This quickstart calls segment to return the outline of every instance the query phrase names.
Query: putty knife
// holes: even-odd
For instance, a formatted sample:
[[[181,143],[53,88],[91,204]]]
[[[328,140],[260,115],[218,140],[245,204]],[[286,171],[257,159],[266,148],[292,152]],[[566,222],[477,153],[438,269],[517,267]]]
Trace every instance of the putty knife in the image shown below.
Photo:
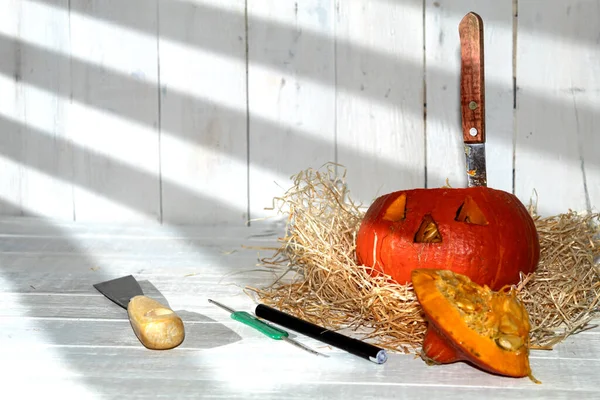
[[[147,348],[159,350],[170,349],[177,346],[183,341],[185,334],[182,320],[173,310],[157,301],[144,295],[140,285],[132,275],[122,277],[93,285],[99,292],[118,305],[126,309],[133,329],[140,342]]]

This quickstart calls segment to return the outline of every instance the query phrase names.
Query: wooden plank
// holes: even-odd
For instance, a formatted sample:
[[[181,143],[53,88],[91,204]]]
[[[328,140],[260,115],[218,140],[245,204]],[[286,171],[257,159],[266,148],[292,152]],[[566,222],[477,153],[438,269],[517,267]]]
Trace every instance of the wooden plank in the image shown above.
[[[239,275],[239,279],[245,279],[244,275],[251,270],[260,270],[267,274],[272,274],[276,272],[260,266],[259,258],[269,256],[270,252],[266,251],[259,253],[253,250],[226,251],[218,249],[213,255],[205,255],[200,252],[173,256],[152,254],[145,257],[125,254],[111,255],[90,254],[83,252],[79,254],[53,253],[28,255],[21,253],[2,254],[0,258],[4,264],[6,276],[13,275],[18,277],[20,273],[23,277],[19,282],[35,285],[34,290],[45,290],[37,284],[42,282],[46,288],[51,286],[62,278],[52,279],[52,273],[71,274],[71,279],[64,283],[71,288],[75,287],[80,288],[78,281],[83,278],[84,285],[86,279],[99,280],[105,276],[132,273],[142,279],[161,276],[163,280],[172,281],[195,281],[210,278],[215,280]],[[26,278],[35,278],[35,281],[26,281]],[[37,269],[42,275],[36,275]]]
[[[474,11],[480,15],[484,23],[484,45],[486,112],[486,162],[488,178],[488,186],[507,191],[512,193],[513,143],[513,90],[512,51],[513,47],[512,26],[512,1],[438,0],[427,0],[425,14],[426,37],[427,129],[427,187],[439,187],[445,185],[447,178],[452,187],[466,187],[465,158],[463,148],[460,106],[460,46],[458,28],[461,19],[469,12]]]
[[[19,64],[20,60],[18,46],[14,44],[2,50],[3,57],[9,59],[12,65],[6,70],[5,74],[0,75],[0,98],[0,115],[16,120],[23,120],[22,94],[20,89],[21,85],[16,79],[20,74]],[[0,155],[0,198],[4,199],[0,203],[0,215],[18,215],[22,214],[21,201],[21,175],[22,165]],[[8,0],[0,3],[0,32],[3,36],[15,38],[19,36],[19,24],[21,12],[21,6],[19,0]],[[22,158],[22,139],[20,129],[11,131],[3,130],[1,147],[7,152],[14,154],[16,158]]]
[[[408,398],[418,400],[425,400],[431,398],[460,399],[477,399],[484,395],[486,399],[546,399],[550,398],[565,399],[575,396],[582,399],[593,399],[598,395],[596,391],[553,390],[525,388],[513,389],[496,388],[492,390],[479,388],[451,388],[433,385],[427,387],[406,385],[399,383],[392,383],[374,386],[367,384],[344,382],[338,382],[319,385],[314,382],[289,381],[279,384],[269,382],[268,386],[257,387],[248,385],[246,381],[238,381],[231,382],[224,380],[206,382],[194,379],[192,385],[189,380],[177,378],[147,379],[141,370],[136,377],[93,378],[85,379],[73,376],[69,376],[59,379],[44,376],[36,377],[36,384],[27,394],[41,397],[48,393],[59,393],[66,398],[103,398],[154,399],[158,398],[179,399],[192,399],[200,397],[207,399],[285,399],[302,400],[308,398],[335,398],[342,395],[346,399],[376,398],[381,399]],[[12,373],[7,389],[26,387],[28,381],[21,376]],[[98,358],[98,362],[106,365],[120,362],[116,355],[108,358]],[[265,382],[259,379],[255,384]]]
[[[21,272],[7,272],[0,284],[0,290],[5,292],[21,294],[44,295],[51,293],[61,293],[77,295],[90,294],[98,294],[92,285],[96,283],[131,274],[142,283],[156,287],[160,292],[174,307],[185,308],[192,304],[191,300],[177,300],[180,292],[193,293],[202,293],[202,303],[212,296],[217,301],[221,298],[229,298],[232,307],[238,305],[250,310],[255,299],[244,292],[244,288],[248,285],[254,287],[267,287],[277,278],[269,271],[256,271],[256,267],[250,269],[250,263],[239,263],[227,264],[239,267],[237,271],[227,270],[224,262],[215,264],[205,276],[202,269],[197,269],[189,274],[178,274],[177,271],[169,273],[166,267],[159,273],[148,272],[141,269],[130,269],[126,263],[121,270],[104,268],[94,271],[86,271],[79,273],[71,272],[69,280],[54,278],[52,271],[45,271],[35,275]]]
[[[156,179],[150,174],[105,155],[96,152],[88,148],[77,145],[65,138],[51,137],[46,134],[44,130],[25,125],[11,119],[0,117],[0,129],[8,134],[0,137],[0,153],[7,158],[18,163],[21,161],[21,155],[2,145],[11,142],[12,138],[16,137],[24,141],[35,142],[38,148],[39,153],[45,155],[37,158],[37,163],[27,165],[33,172],[43,174],[47,171],[55,169],[52,159],[54,155],[54,147],[69,148],[71,153],[78,157],[88,160],[90,164],[99,165],[110,165],[117,175],[124,177],[133,182],[140,182],[140,186],[145,187],[144,183]],[[101,196],[106,194],[105,188],[98,185],[90,185],[75,178],[70,170],[53,172],[53,179],[68,185],[80,185],[88,190]],[[135,209],[137,193],[126,190],[110,193],[115,202]],[[60,57],[62,65],[72,65],[77,69],[85,65],[73,60],[69,61],[69,57],[52,54],[28,45],[27,49],[41,54],[46,54],[52,57]],[[73,220],[73,216],[68,219],[55,215],[49,215],[52,224],[58,223],[58,218],[62,222]],[[0,38],[0,46],[5,45]],[[33,215],[30,211],[28,215]]]
[[[427,366],[422,360],[411,355],[391,354],[386,364],[379,366],[337,349],[320,348],[329,358],[316,357],[284,342],[270,340],[254,330],[239,323],[230,328],[218,323],[210,324],[188,324],[190,329],[201,328],[193,331],[180,347],[168,352],[154,352],[144,349],[134,336],[127,321],[100,321],[14,320],[10,322],[2,348],[10,356],[12,347],[20,349],[22,364],[26,361],[34,365],[36,359],[53,351],[68,358],[70,366],[85,376],[90,376],[92,368],[96,368],[92,377],[123,378],[135,379],[143,369],[145,378],[164,379],[182,379],[199,382],[227,382],[231,384],[240,379],[250,390],[261,376],[268,376],[277,382],[261,382],[263,386],[288,384],[294,381],[313,386],[313,390],[333,384],[368,386],[373,390],[390,385],[397,386],[417,386],[423,389],[432,386],[444,387],[448,390],[477,389],[492,392],[496,389],[526,390],[531,395],[548,394],[550,390],[597,391],[594,368],[598,366],[598,359],[576,358],[567,359],[531,358],[533,372],[543,383],[537,386],[526,378],[518,379],[496,376],[483,372],[463,363],[434,367]],[[105,361],[116,352],[122,361],[117,363],[98,363],[99,359]],[[58,372],[56,378],[65,378],[70,375]],[[105,348],[112,343],[113,349]],[[88,353],[86,357],[77,353]]]
[[[70,92],[70,66],[61,62],[60,58],[48,57],[35,51],[30,51],[31,47],[25,44],[31,44],[68,57],[70,50],[68,0],[52,0],[46,5],[24,2],[19,2],[18,14],[14,14],[16,7],[12,8],[12,18],[18,19],[18,31],[13,31],[13,36],[3,36],[4,44],[14,44],[17,50],[11,62],[15,63],[14,74],[17,89],[8,96],[14,98],[18,105],[15,114],[4,115],[3,119],[15,122],[14,129],[5,133],[20,136],[20,141],[13,141],[13,149],[6,149],[11,160],[9,170],[9,179],[19,179],[13,185],[13,189],[19,189],[21,212],[30,215],[41,215],[69,219],[73,218],[73,198],[71,185],[59,178],[72,173],[72,156],[69,146],[63,144],[67,134],[67,124],[70,107],[70,99],[63,94]],[[13,175],[16,167],[20,169],[20,176]],[[14,194],[7,197],[16,202]],[[43,82],[43,88],[38,86],[37,82]],[[45,142],[49,142],[49,146],[41,146]]]
[[[28,319],[34,322],[41,319],[46,320],[84,320],[88,319],[108,321],[118,321],[127,320],[127,311],[113,303],[93,288],[94,293],[47,293],[43,294],[29,293],[0,293],[0,298],[6,306],[0,312],[0,318]],[[167,297],[148,281],[138,281],[146,295],[170,307],[180,315],[184,322],[198,324],[212,324],[217,320],[229,325],[236,326],[234,321],[230,319],[228,314],[218,307],[208,302],[208,292],[201,296],[193,295],[194,291],[192,285],[187,286],[185,294],[170,292]],[[221,290],[221,293],[209,293],[229,306],[252,313],[256,306],[248,299],[235,298]],[[207,282],[203,282],[195,286],[204,289],[211,285]]]
[[[192,239],[197,239],[201,238],[210,239],[210,243],[218,243],[229,240],[236,241],[249,239],[257,241],[266,240],[272,240],[284,234],[283,227],[266,222],[253,224],[253,226],[218,226],[190,225],[186,226],[126,223],[89,223],[81,224],[77,222],[50,220],[39,218],[31,218],[3,216],[0,220],[0,237],[14,236],[19,237],[23,236],[30,237],[63,237],[67,236],[75,238],[84,237],[94,237],[98,238],[107,237],[143,240],[148,238],[159,239],[175,239],[179,238]]]
[[[7,224],[5,218],[0,225],[0,230],[7,233],[0,235],[0,263],[6,281],[0,280],[0,290],[24,293],[42,293],[55,290],[61,293],[90,293],[93,283],[132,273],[139,279],[162,284],[161,289],[175,294],[184,287],[193,288],[206,282],[206,293],[213,293],[213,288],[224,287],[226,294],[241,293],[242,288],[247,285],[263,287],[274,281],[281,272],[271,271],[259,265],[261,258],[272,256],[279,245],[276,240],[282,232],[258,227],[210,229],[188,227],[185,231],[173,230],[167,227],[144,230],[134,226],[115,226],[113,230],[103,224],[99,225],[64,224],[58,229],[39,223]],[[254,270],[260,270],[256,276],[249,273]]]
[[[336,131],[338,162],[347,167],[349,186],[352,198],[368,205],[378,196],[397,190],[425,186],[423,98],[423,1],[411,0],[400,3],[376,1],[358,2],[339,2],[337,10],[336,43],[336,72],[338,91],[336,99],[337,127]]]
[[[195,249],[186,247],[184,238],[158,237],[148,241],[163,244],[145,255],[142,248],[131,247],[129,253],[125,250],[137,240],[123,235],[111,243],[101,236],[103,230],[92,227],[70,239],[94,250],[59,255],[51,251],[67,243],[68,238],[37,245],[39,256],[0,252],[0,305],[0,321],[3,327],[0,337],[0,358],[12,368],[3,372],[6,381],[5,390],[22,390],[27,382],[35,381],[36,385],[27,394],[37,394],[37,389],[56,390],[68,397],[85,398],[127,396],[134,398],[180,397],[227,398],[303,398],[319,396],[350,399],[369,398],[390,399],[405,395],[413,399],[443,394],[445,398],[498,398],[599,397],[594,378],[600,362],[600,330],[596,329],[573,336],[552,351],[532,351],[530,358],[534,375],[544,383],[537,385],[526,378],[520,379],[501,377],[486,373],[463,363],[432,367],[412,355],[390,353],[386,364],[379,366],[302,335],[291,334],[295,339],[326,354],[328,358],[316,357],[282,341],[272,341],[251,328],[232,320],[225,311],[208,303],[206,298],[213,298],[239,310],[252,311],[254,303],[241,289],[244,284],[259,282],[266,276],[254,270],[251,250],[241,251],[233,262],[228,254],[215,255],[217,267],[197,264],[199,274],[187,277],[178,276],[190,267],[189,261],[195,258]],[[182,345],[171,351],[151,351],[144,348],[135,337],[124,311],[99,293],[90,285],[109,276],[111,271],[102,269],[91,271],[89,265],[112,249],[123,249],[111,262],[112,272],[124,274],[129,260],[135,260],[136,272],[145,293],[166,302],[183,317],[186,328],[186,338]],[[50,240],[36,237],[36,225],[30,224],[31,237],[4,236],[0,240],[9,252],[9,245],[20,246],[15,240]],[[223,236],[212,243],[203,243],[197,250],[218,248],[221,244],[243,239]],[[239,274],[228,276],[235,284],[219,283],[220,277],[234,271]],[[24,286],[32,282],[40,287],[24,292]],[[156,260],[173,255],[173,264]]]
[[[248,206],[246,198],[231,194],[232,190],[237,190],[247,174],[247,149],[237,150],[247,142],[232,134],[232,142],[214,146],[216,139],[210,135],[191,135],[189,130],[181,130],[182,122],[180,116],[198,115],[198,110],[203,110],[212,115],[219,115],[218,122],[229,127],[246,126],[245,64],[243,65],[244,75],[240,80],[244,87],[243,95],[228,96],[221,86],[231,81],[228,64],[231,60],[234,69],[238,60],[245,61],[244,34],[239,46],[231,44],[232,40],[239,40],[239,36],[230,33],[240,31],[240,21],[244,22],[243,7],[232,7],[222,2],[161,1],[159,14],[169,21],[177,21],[162,24],[160,31],[161,39],[184,48],[190,47],[196,49],[206,62],[196,64],[193,59],[189,64],[202,66],[212,73],[210,65],[216,65],[217,74],[225,74],[223,80],[211,79],[216,74],[208,74],[202,96],[190,93],[191,79],[200,79],[195,75],[197,70],[192,71],[178,83],[182,90],[171,87],[163,87],[174,104],[190,105],[187,109],[177,106],[181,112],[174,111],[171,118],[162,118],[161,123],[162,130],[173,134],[174,138],[167,135],[161,139],[168,141],[163,147],[172,145],[174,157],[178,163],[181,155],[193,147],[182,142],[192,142],[206,154],[208,168],[219,171],[224,163],[232,166],[223,179],[217,178],[214,173],[202,174],[203,178],[211,180],[199,190],[191,191],[185,188],[198,182],[176,172],[162,181],[163,193],[173,193],[175,209],[183,204],[191,204],[185,210],[185,216],[173,222],[190,222],[215,223],[211,218],[218,216],[217,222],[229,218],[238,221]],[[141,19],[129,18],[125,13],[116,15],[105,10],[85,8],[79,3],[71,5],[71,13],[89,15],[94,19],[102,20],[114,25],[121,25],[143,33],[155,32],[154,27]],[[192,15],[194,19],[194,29],[202,30],[203,34],[188,34],[189,29],[182,29],[180,21],[184,21]],[[256,123],[268,131],[278,130],[277,123],[268,119],[256,119]],[[132,9],[145,7],[143,0],[132,0],[128,2]],[[138,121],[137,114],[114,111],[122,117]],[[190,219],[191,212],[206,215],[205,219]],[[317,79],[322,75],[318,68],[310,79]],[[184,75],[178,69],[173,75],[175,80]],[[269,23],[263,19],[257,19],[257,25],[263,26]],[[204,158],[193,155],[189,157],[194,163]],[[314,69],[310,66],[301,73],[310,74]],[[220,163],[211,163],[211,156],[216,156]],[[223,64],[215,64],[216,57],[222,58]],[[45,3],[51,0],[30,0],[39,3]],[[126,201],[128,197],[122,196],[120,201]],[[123,79],[122,75],[110,79]],[[319,44],[319,37],[312,41]],[[220,96],[215,102],[215,96]],[[240,111],[240,101],[243,107]],[[163,170],[162,176],[167,176]],[[185,151],[179,152],[182,147]]]
[[[125,262],[100,264],[91,262],[78,264],[68,272],[51,270],[53,263],[38,261],[35,270],[27,270],[18,263],[3,274],[3,278],[0,282],[0,292],[39,296],[55,293],[73,295],[98,295],[92,284],[131,274],[139,281],[144,290],[151,290],[150,293],[159,293],[176,307],[183,309],[190,307],[195,308],[199,304],[205,303],[212,296],[216,301],[220,298],[229,298],[233,306],[238,305],[247,308],[251,307],[255,299],[243,291],[246,286],[262,288],[269,286],[280,275],[266,269],[257,267],[255,259],[249,257],[230,260],[226,258],[205,264],[198,262],[186,269],[179,267],[177,263],[159,262],[154,265],[148,262]],[[197,296],[203,300],[180,299],[184,292],[189,297]],[[65,259],[65,264],[74,265],[69,260]],[[64,279],[67,274],[70,279]]]
[[[596,213],[600,211],[600,136],[597,129],[600,125],[600,113],[593,110],[594,105],[600,104],[600,81],[596,75],[592,75],[593,71],[590,68],[589,80],[596,83],[587,85],[587,93],[583,95],[573,95],[586,100],[588,110],[586,117],[579,120],[579,139],[582,151],[583,169],[585,173],[585,180],[587,196],[587,206],[591,211]],[[595,55],[596,60],[590,65],[600,65],[600,60],[599,53],[596,46]]]
[[[167,222],[215,225],[220,224],[242,225],[246,223],[248,202],[247,162],[246,89],[246,66],[244,0],[194,0],[185,2],[159,1],[159,41],[161,148],[161,173],[163,181],[175,183],[184,190],[172,185],[162,185],[163,220]],[[218,41],[225,57],[206,48],[206,43]]]
[[[242,250],[244,245],[252,246],[257,244],[251,240],[236,240],[224,241],[219,244],[210,244],[208,239],[163,239],[153,240],[146,238],[124,240],[122,239],[117,241],[110,237],[102,238],[46,238],[21,238],[8,238],[0,240],[0,253],[4,252],[32,254],[61,254],[65,255],[81,253],[95,255],[114,256],[119,255],[151,257],[156,256],[199,255],[204,256],[217,255],[220,251],[224,254],[237,250]],[[263,247],[264,242],[258,244]]]
[[[540,8],[541,2],[519,2],[517,50],[517,126],[515,192],[523,202],[528,202],[532,198],[538,205],[538,211],[542,216],[557,214],[573,209],[577,211],[586,209],[587,205],[582,168],[585,164],[583,148],[592,146],[591,137],[597,135],[591,131],[597,104],[590,103],[598,94],[587,94],[598,90],[597,65],[590,61],[590,56],[597,58],[597,45],[590,44],[590,38],[597,38],[599,33],[598,23],[599,19],[598,2],[550,1]],[[587,166],[598,165],[598,154],[595,150],[586,152],[590,157]],[[595,173],[591,172],[592,183],[597,181]],[[586,38],[581,41],[575,37]]]
[[[75,80],[85,82],[86,76],[103,77],[117,87],[122,87],[133,93],[143,93],[149,90],[154,91],[157,83],[146,82],[141,79],[131,79],[130,75],[122,71],[110,70],[82,60],[46,50],[38,46],[28,44],[25,49],[40,58],[56,60],[58,64],[70,67]],[[157,174],[141,169],[136,165],[110,157],[87,147],[80,146],[67,141],[66,144],[72,147],[76,157],[89,160],[89,164],[110,165],[114,175],[123,177],[127,181],[136,182],[136,186],[143,187],[152,186]],[[134,109],[116,108],[102,98],[88,96],[85,91],[72,91],[68,88],[61,94],[73,97],[77,104],[82,103],[98,112],[116,116],[117,121],[123,119],[123,123],[140,124],[152,128],[148,123],[144,109]],[[192,192],[186,188],[186,184],[163,180],[162,185],[165,190],[180,193],[195,200],[197,209],[212,210],[215,202],[210,200],[210,192],[204,193]],[[129,26],[138,29],[143,26],[141,19],[134,16],[122,17],[126,13],[115,16],[113,11],[110,19],[107,15],[110,11],[87,8],[87,12],[96,18],[104,19],[106,24],[113,25],[118,22],[124,25],[124,31]],[[111,200],[132,210],[137,210],[137,198],[140,194],[124,188],[110,192]],[[100,196],[110,193],[101,185],[89,185],[84,174],[80,174],[83,178],[75,183]],[[31,81],[32,85],[44,90],[52,90],[54,84],[43,77]],[[238,115],[223,105],[220,109],[226,113],[225,120],[245,121],[245,113]],[[78,3],[71,13],[74,17],[88,17],[81,9],[87,5]],[[172,89],[171,95],[184,101],[188,101],[189,95]],[[8,60],[3,59],[0,64],[3,74],[13,69]],[[13,41],[0,37],[0,48],[4,49],[12,47]],[[76,178],[70,170],[61,174],[61,179],[71,182]],[[199,100],[194,102],[198,109],[205,109],[207,103]],[[5,131],[11,131],[14,123],[0,120],[6,126]],[[52,153],[44,141],[40,140],[39,148]],[[131,9],[138,8],[142,9],[146,6],[138,2],[131,5]],[[212,14],[206,16],[203,8],[201,13],[207,21],[213,21]],[[42,172],[51,168],[35,164],[36,169]],[[41,133],[39,129],[27,134],[36,137]],[[223,202],[218,202],[221,207],[228,209],[228,205]],[[59,146],[64,146],[66,141],[57,140]],[[151,215],[146,216],[150,219],[156,219]],[[44,0],[35,3],[46,3]],[[138,21],[137,25],[131,21]]]
[[[79,12],[71,14],[70,25],[73,58],[78,61],[73,72],[73,93],[74,101],[69,114],[69,139],[78,146],[74,161],[74,179],[77,185],[74,190],[75,219],[79,221],[123,221],[160,220],[159,175],[158,98],[157,40],[156,35],[138,33],[127,28],[89,18],[88,14],[101,13],[107,16],[108,21],[118,15],[134,15],[146,25],[157,27],[157,0],[146,1],[143,7],[135,7],[116,0],[71,0],[72,6]],[[130,165],[132,169],[122,168],[123,164]],[[147,179],[139,179],[141,174]],[[95,154],[100,157],[89,156]]]
[[[12,327],[4,333],[11,338],[8,342],[16,346],[20,346],[29,343],[37,343],[37,345],[68,346],[113,346],[137,348],[143,348],[132,329],[125,310],[119,307],[121,311],[121,318],[111,320],[94,318],[90,319],[36,319],[3,317],[2,320]],[[186,340],[177,348],[182,350],[187,349],[199,349],[217,347],[232,343],[241,339],[240,335],[235,331],[243,328],[244,326],[231,320],[226,313],[222,314],[223,320],[232,326],[228,327],[193,311],[181,314],[186,330]],[[270,340],[250,328],[248,330],[256,334],[261,339]]]
[[[567,28],[560,31],[560,35],[566,35],[572,38],[570,42],[575,42],[575,49],[569,49],[569,56],[577,62],[570,63],[569,67],[574,68],[569,75],[570,81],[570,94],[576,123],[570,130],[576,131],[581,159],[581,167],[584,174],[584,182],[586,186],[586,207],[596,212],[600,211],[600,135],[598,131],[600,126],[600,1],[584,2],[571,1],[568,18],[572,21]],[[546,199],[540,198],[540,203],[545,203]],[[564,74],[568,73],[564,70],[560,70]]]
[[[92,324],[97,321],[107,324],[113,324],[122,330],[122,323],[127,321],[127,312],[99,294],[28,294],[0,293],[0,300],[7,306],[0,310],[0,318],[12,326],[20,324],[53,324],[57,325],[83,323]],[[174,293],[166,297],[155,288],[149,288],[148,282],[141,282],[145,294],[171,307],[180,315],[186,326],[189,325],[194,332],[200,331],[233,330],[260,345],[261,335],[248,334],[253,330],[242,329],[241,325],[231,320],[226,312],[210,303],[205,296],[192,295],[193,291],[188,287],[184,294]],[[556,345],[552,351],[542,350],[532,350],[530,356],[532,360],[547,359],[600,360],[600,328],[577,334]],[[213,293],[218,300],[235,309],[252,312],[256,305],[247,299],[233,297],[224,293]],[[191,334],[186,336],[191,339],[183,348],[204,348]],[[302,343],[310,341],[312,347],[329,347],[300,335]],[[98,344],[65,343],[61,346],[93,346]],[[361,337],[350,330],[347,334],[354,337]],[[203,283],[196,287],[204,289]],[[133,341],[133,346],[138,345]]]
[[[168,297],[174,294],[199,292],[204,295],[237,296],[251,300],[243,291],[244,286],[265,287],[274,282],[283,271],[270,269],[261,265],[260,258],[272,256],[272,251],[222,247],[211,251],[179,252],[175,249],[161,254],[155,253],[144,256],[124,253],[109,255],[90,252],[83,250],[79,253],[43,253],[30,255],[21,253],[0,253],[0,260],[3,272],[0,282],[0,291],[15,293],[30,293],[36,295],[51,293],[74,294],[97,294],[91,286],[95,283],[130,274],[150,288],[155,287]]]
[[[310,167],[318,168],[324,163],[335,160],[335,80],[334,57],[334,16],[332,0],[312,0],[300,2],[289,0],[248,0],[248,90],[249,112],[249,187],[250,215],[252,219],[276,216],[276,213],[265,209],[272,206],[274,197],[282,195],[291,185],[290,176]]]

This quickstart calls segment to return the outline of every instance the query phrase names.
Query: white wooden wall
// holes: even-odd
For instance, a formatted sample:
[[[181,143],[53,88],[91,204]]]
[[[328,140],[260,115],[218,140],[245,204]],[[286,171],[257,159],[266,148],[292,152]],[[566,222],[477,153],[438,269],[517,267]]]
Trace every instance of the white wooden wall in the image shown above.
[[[271,215],[271,200],[290,186],[290,174],[331,161],[346,165],[353,197],[367,204],[378,195],[405,188],[442,186],[448,178],[453,187],[465,186],[459,112],[459,57],[458,22],[469,10],[481,14],[485,25],[488,185],[515,193],[527,204],[536,191],[542,215],[600,207],[600,0],[462,0],[1,0],[0,13],[0,215],[39,215],[63,220],[135,222],[144,220],[180,223],[243,225],[250,219]]]

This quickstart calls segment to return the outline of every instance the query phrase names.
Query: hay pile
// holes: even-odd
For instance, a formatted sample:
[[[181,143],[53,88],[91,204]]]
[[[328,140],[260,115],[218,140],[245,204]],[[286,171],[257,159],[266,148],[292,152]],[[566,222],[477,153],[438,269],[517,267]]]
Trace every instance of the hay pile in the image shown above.
[[[345,170],[340,166],[329,163],[319,170],[308,169],[293,176],[293,187],[281,198],[275,199],[278,211],[288,215],[286,236],[280,239],[282,244],[273,256],[262,260],[265,265],[277,271],[279,276],[273,284],[264,288],[247,287],[258,296],[259,301],[330,329],[352,329],[364,339],[393,351],[412,352],[419,350],[426,328],[419,305],[410,285],[390,284],[387,276],[372,277],[368,266],[357,265],[355,258],[355,237],[366,210],[351,200],[345,179]],[[537,273],[522,277],[518,289],[530,315],[532,348],[548,349],[568,336],[589,327],[589,322],[599,313],[600,281],[600,267],[594,264],[594,258],[600,254],[600,238],[596,237],[593,222],[599,219],[599,214],[581,215],[573,212],[549,218],[540,218],[531,210],[540,236],[541,252],[540,264]],[[338,168],[344,170],[341,175],[336,172]]]

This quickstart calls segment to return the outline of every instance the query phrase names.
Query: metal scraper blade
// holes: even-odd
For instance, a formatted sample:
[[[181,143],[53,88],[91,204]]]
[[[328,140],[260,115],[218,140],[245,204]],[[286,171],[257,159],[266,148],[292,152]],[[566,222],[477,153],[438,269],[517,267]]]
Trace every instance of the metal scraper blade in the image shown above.
[[[127,309],[130,299],[138,295],[143,295],[143,292],[138,282],[132,275],[122,277],[93,285],[99,292],[118,305],[126,309]]]
[[[464,146],[466,161],[466,167],[468,187],[483,186],[487,186],[487,178],[485,152],[485,144],[481,143],[482,144],[465,144]]]

